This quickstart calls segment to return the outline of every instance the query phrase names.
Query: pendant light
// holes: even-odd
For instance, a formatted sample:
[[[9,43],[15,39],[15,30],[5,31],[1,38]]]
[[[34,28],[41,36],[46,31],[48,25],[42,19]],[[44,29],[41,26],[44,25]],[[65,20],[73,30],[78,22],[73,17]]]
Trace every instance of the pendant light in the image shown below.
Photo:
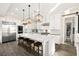
[[[26,22],[24,16],[25,9],[22,9],[23,15],[23,22],[22,20],[24,26],[25,24],[26,26]]]
[[[28,12],[28,16],[27,20],[26,18],[27,24],[31,24],[32,22],[32,20],[30,16],[30,9],[31,5],[28,5],[28,10],[29,14]]]
[[[40,2],[38,5],[38,9],[39,9],[38,13],[35,17],[35,19],[37,22],[41,22],[43,18],[43,17],[40,13]]]

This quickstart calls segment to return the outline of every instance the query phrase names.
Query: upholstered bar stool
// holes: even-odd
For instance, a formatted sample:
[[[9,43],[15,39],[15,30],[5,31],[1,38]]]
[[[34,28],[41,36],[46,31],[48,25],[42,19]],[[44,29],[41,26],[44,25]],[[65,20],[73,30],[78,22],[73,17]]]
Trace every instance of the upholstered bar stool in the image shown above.
[[[24,38],[23,42],[24,41],[23,43],[26,48],[27,46],[27,44],[29,40],[29,38]]]
[[[34,45],[34,50],[36,46],[38,48],[37,51],[38,55],[40,55],[39,50],[40,52],[41,50],[41,54],[43,54],[43,47],[41,42],[35,42]],[[40,46],[42,49],[40,50]]]
[[[29,47],[29,52],[33,53],[32,52],[33,48],[35,46],[33,46],[35,41],[30,39],[27,41],[28,49]]]
[[[22,45],[21,44],[23,45],[23,41],[24,37],[19,37],[18,40],[18,45]]]

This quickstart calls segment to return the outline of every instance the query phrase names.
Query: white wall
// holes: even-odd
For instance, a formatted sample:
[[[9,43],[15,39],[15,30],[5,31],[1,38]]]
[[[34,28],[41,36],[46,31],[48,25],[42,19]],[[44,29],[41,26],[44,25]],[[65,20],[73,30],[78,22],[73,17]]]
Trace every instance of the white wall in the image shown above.
[[[60,36],[60,37],[57,41],[56,39],[56,43],[60,44],[61,43],[63,42],[62,37],[62,36],[61,23],[61,18],[62,20],[61,16],[62,18],[61,14],[54,14],[56,15],[51,14],[50,17],[50,25],[49,30],[50,28],[50,33],[54,35]]]
[[[61,14],[56,14],[54,15],[50,15],[50,29],[59,29],[60,31],[61,27]]]

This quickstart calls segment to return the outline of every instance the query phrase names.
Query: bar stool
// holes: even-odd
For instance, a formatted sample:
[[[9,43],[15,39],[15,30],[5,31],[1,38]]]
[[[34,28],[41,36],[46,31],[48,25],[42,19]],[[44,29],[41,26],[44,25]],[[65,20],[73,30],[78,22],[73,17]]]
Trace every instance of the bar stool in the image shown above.
[[[29,40],[31,39],[27,40],[27,44],[29,49],[29,52],[32,53],[33,48],[34,50],[34,46],[33,46],[35,41],[33,40]]]
[[[27,47],[27,44],[29,40],[29,38],[25,38],[23,39],[24,43],[23,41],[25,47]]]
[[[18,40],[19,38],[18,43],[18,45],[23,44],[23,41],[24,37],[19,37]]]
[[[41,51],[41,55],[42,54],[43,54],[43,47],[41,42],[38,42],[34,43],[34,50],[36,46],[38,48],[37,51],[38,55],[40,55],[39,51]],[[40,50],[39,46],[40,47],[41,45],[42,49],[42,50]]]

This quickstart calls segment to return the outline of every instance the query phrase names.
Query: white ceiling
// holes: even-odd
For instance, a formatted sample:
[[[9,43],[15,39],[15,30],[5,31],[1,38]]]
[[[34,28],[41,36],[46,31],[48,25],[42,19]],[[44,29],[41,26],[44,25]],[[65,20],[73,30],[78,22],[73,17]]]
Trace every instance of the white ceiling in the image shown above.
[[[23,17],[23,12],[22,12],[22,9],[25,9],[25,17],[27,18],[28,16],[27,16],[28,15],[28,4],[27,3],[0,3],[0,16],[12,15],[12,16],[17,16],[17,17],[22,18]],[[40,3],[40,10],[42,15],[45,17],[46,16],[46,18],[52,8],[55,8],[52,12],[53,14],[56,14],[56,13],[63,13],[65,10],[69,9],[69,8],[78,7],[79,6],[79,3],[62,3],[60,5],[57,6],[57,8],[55,8],[57,4],[57,3]],[[31,6],[31,11],[30,12],[31,12],[31,17],[35,15],[36,11],[38,10],[38,3],[30,3]],[[16,9],[16,8],[18,8]],[[17,9],[19,9],[17,10]]]
[[[16,16],[23,17],[23,14],[22,9],[25,9],[25,17],[28,17],[28,5],[30,4],[22,3],[10,3],[12,4],[8,3],[2,3],[4,4],[0,4],[0,15],[2,16],[9,15]],[[44,16],[46,16],[50,10],[52,8],[57,4],[55,3],[41,3],[40,6],[40,13]],[[31,17],[35,15],[37,12],[36,12],[38,9],[39,4],[37,3],[30,3],[31,6],[30,11]],[[18,10],[16,10],[17,7]]]
[[[56,13],[61,14],[62,13],[63,15],[64,11],[73,9],[78,8],[79,8],[79,3],[63,3],[61,4],[51,13],[56,14],[58,14]],[[76,12],[78,12],[77,10]]]
[[[5,4],[1,3],[0,4],[0,16],[4,16],[7,12],[10,6],[10,4],[6,3]]]

